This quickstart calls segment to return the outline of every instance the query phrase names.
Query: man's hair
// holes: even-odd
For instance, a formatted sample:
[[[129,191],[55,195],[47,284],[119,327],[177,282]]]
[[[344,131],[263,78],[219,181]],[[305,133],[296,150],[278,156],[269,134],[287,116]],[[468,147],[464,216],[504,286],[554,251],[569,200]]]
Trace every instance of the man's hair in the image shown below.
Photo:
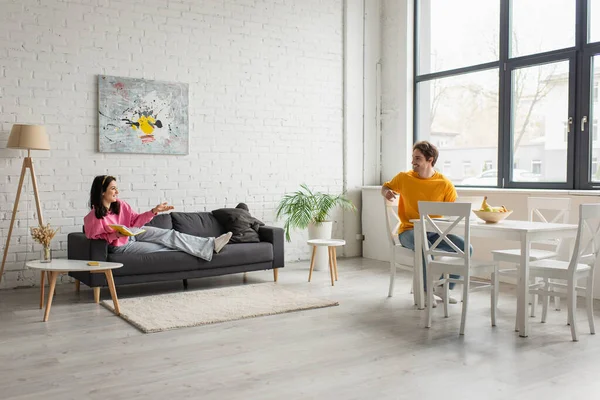
[[[415,143],[413,147],[413,151],[418,149],[426,158],[426,160],[432,159],[432,166],[435,166],[438,158],[439,152],[436,146],[427,141],[420,141]]]

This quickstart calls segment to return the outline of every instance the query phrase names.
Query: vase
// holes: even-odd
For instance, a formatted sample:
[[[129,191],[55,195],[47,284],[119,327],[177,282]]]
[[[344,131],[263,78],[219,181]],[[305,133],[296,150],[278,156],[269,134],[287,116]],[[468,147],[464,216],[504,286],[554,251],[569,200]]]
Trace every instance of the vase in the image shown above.
[[[51,252],[50,246],[44,246],[41,251],[41,253],[40,262],[45,263],[50,263],[52,260],[52,250]]]
[[[331,239],[332,233],[333,221],[325,221],[321,223],[313,223],[309,224],[308,229],[308,235],[309,239]],[[328,270],[329,266],[329,257],[328,248],[324,246],[318,246],[315,255],[315,259],[314,270],[319,271]],[[310,248],[311,252],[312,252],[312,247]]]

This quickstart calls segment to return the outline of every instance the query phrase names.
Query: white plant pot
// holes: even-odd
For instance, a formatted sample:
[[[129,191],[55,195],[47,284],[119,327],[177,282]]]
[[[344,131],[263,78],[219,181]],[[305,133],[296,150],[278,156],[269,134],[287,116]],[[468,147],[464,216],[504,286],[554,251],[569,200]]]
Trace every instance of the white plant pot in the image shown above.
[[[331,221],[326,221],[319,224],[311,223],[308,227],[308,234],[309,240],[314,239],[331,239],[333,222]],[[328,248],[325,246],[318,246],[316,252],[315,257],[315,261],[314,270],[318,271],[325,270],[329,270],[329,265]],[[310,254],[312,255],[313,248],[314,247],[310,246]]]

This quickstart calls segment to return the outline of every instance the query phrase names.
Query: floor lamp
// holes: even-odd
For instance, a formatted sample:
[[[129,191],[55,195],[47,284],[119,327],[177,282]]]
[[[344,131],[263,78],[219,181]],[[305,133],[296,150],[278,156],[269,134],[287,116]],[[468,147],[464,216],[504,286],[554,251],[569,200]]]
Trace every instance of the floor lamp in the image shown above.
[[[31,154],[31,150],[50,150],[49,140],[44,126],[36,125],[26,125],[16,124],[12,127],[6,148],[23,149],[27,149],[27,157],[24,158],[11,220],[0,270],[0,283],[3,275],[11,237],[17,213],[20,196],[27,168],[30,170],[36,205],[38,220],[40,225],[43,225],[43,219],[35,174]]]

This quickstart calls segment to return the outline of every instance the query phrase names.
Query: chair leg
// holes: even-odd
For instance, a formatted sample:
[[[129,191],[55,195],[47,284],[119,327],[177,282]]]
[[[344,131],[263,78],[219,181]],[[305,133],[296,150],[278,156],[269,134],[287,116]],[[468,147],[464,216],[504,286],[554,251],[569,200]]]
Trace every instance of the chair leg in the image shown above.
[[[392,297],[393,296],[394,288],[396,273],[396,269],[394,261],[390,261],[390,279],[388,297]]]
[[[444,307],[444,313],[445,319],[449,317],[448,307],[449,289],[449,282],[446,280],[449,278],[449,274],[444,274],[444,276],[443,276],[445,280],[443,284],[442,289],[444,293],[443,305]]]
[[[433,290],[433,279],[429,279],[429,281],[427,285],[428,290],[427,291],[427,297],[426,318],[426,327],[429,328],[431,327],[432,319],[432,311],[434,299]],[[427,275],[430,276],[434,276],[431,274]]]
[[[545,323],[547,318],[547,313],[549,305],[549,300],[550,296],[548,294],[544,294],[542,297],[542,310],[541,323]],[[543,284],[542,289],[545,291],[549,291],[550,287],[548,278],[544,278],[543,280]]]
[[[494,271],[491,276],[492,283],[491,294],[491,325],[496,327],[496,314],[497,310],[498,292],[499,287],[498,270],[497,266],[495,266]]]
[[[531,302],[530,313],[530,317],[534,318],[536,315],[536,307],[538,300],[538,296],[537,294],[533,294],[532,296],[531,294]]]
[[[575,283],[577,282],[570,281],[568,285],[567,292],[568,321],[569,321],[572,335],[572,341],[578,341],[576,326],[575,316],[576,302],[577,296],[576,298]]]
[[[463,299],[460,330],[460,335],[464,335],[465,328],[466,322],[466,317],[468,306],[468,294],[469,290],[470,280],[468,276],[464,276],[463,291]]]
[[[550,296],[548,295],[544,295],[542,298],[542,310],[541,323],[546,323],[547,319],[547,312],[548,312]]]
[[[188,288],[188,281],[187,279],[183,279],[183,284],[184,290],[187,290]]]
[[[558,296],[554,296],[554,304],[556,312],[561,310],[560,303],[560,297]]]
[[[589,326],[591,334],[595,334],[595,328],[593,312],[593,278],[590,274],[587,279],[586,286],[586,304],[588,319]]]
[[[538,301],[538,295],[536,294],[532,294],[531,297],[530,301],[531,301],[530,313],[530,317],[534,318],[536,315],[536,309]],[[534,281],[531,283],[538,283],[535,279],[531,280]]]

